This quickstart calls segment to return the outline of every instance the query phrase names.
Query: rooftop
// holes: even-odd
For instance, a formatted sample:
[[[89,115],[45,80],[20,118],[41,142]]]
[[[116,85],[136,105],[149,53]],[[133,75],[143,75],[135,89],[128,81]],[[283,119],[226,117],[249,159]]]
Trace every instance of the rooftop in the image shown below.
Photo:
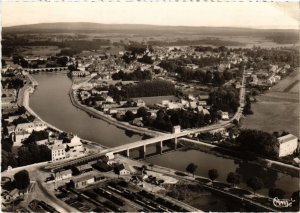
[[[298,140],[299,139],[295,136],[291,134],[289,134],[278,138],[278,140],[280,144],[288,142],[292,140],[296,140],[294,139]]]

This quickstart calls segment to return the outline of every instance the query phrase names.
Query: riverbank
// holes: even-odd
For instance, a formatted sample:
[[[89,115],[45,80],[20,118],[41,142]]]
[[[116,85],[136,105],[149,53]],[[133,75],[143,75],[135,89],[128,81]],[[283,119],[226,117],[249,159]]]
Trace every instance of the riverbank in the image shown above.
[[[244,161],[264,167],[276,171],[290,175],[290,176],[299,178],[300,170],[300,168],[295,166],[272,160],[259,157],[255,157],[255,160],[248,160],[244,153],[242,153],[224,147],[216,146],[218,145],[208,144],[203,142],[197,141],[190,139],[182,138],[181,141],[185,141],[189,144],[185,144],[183,149],[188,150],[190,149],[195,150],[199,150],[199,151],[211,154],[229,159]]]
[[[136,133],[149,136],[151,137],[155,137],[165,135],[165,133],[163,133],[151,130],[144,128],[137,127],[132,125],[128,123],[118,121],[110,116],[111,115],[107,115],[93,108],[82,105],[74,96],[74,91],[76,90],[71,89],[69,93],[69,95],[72,105],[84,111],[90,115],[103,120],[109,123],[125,130],[129,130]]]
[[[228,184],[217,181],[212,182],[208,179],[204,177],[197,175],[192,176],[188,173],[172,169],[157,165],[148,165],[146,171],[153,171],[161,174],[170,176],[176,179],[190,182],[194,182],[202,186],[206,190],[225,198],[233,201],[237,201],[245,205],[257,208],[261,211],[276,211],[276,209],[269,206],[267,206],[256,201],[252,198],[269,198],[259,194],[254,195],[250,192],[241,188],[237,187],[233,187]],[[147,162],[143,161],[136,162],[131,159],[118,155],[117,157],[123,159],[121,160],[131,165],[136,165],[140,166],[147,165]],[[243,192],[245,193],[242,195],[237,193],[236,191]]]
[[[32,110],[29,103],[30,103],[30,94],[33,94],[35,90],[35,89],[38,85],[38,82],[29,74],[25,75],[27,76],[30,82],[31,83],[27,83],[24,87],[20,89],[18,97],[18,102],[19,106],[24,106],[28,113],[35,117],[44,123],[50,128],[60,133],[64,132],[66,132],[49,123],[44,120]],[[86,146],[88,145],[94,148],[106,149],[108,147],[92,141],[84,139],[81,139],[81,140],[85,145]]]

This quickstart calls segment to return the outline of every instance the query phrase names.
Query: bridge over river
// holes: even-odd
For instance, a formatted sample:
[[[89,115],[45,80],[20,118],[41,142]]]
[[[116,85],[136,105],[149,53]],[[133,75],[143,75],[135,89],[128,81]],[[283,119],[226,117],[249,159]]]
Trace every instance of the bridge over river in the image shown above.
[[[130,158],[130,150],[139,149],[140,157],[145,158],[147,150],[147,146],[154,144],[156,145],[157,153],[162,154],[163,146],[166,141],[170,142],[170,141],[174,144],[173,147],[175,150],[177,147],[178,139],[186,136],[191,135],[198,133],[211,131],[212,130],[216,130],[224,128],[231,126],[234,119],[239,121],[242,114],[244,108],[245,98],[245,70],[244,72],[242,81],[242,85],[240,91],[240,99],[239,103],[240,105],[237,110],[234,116],[230,119],[226,121],[222,121],[219,123],[199,128],[184,130],[178,133],[166,134],[152,138],[118,146],[106,149],[98,153],[87,156],[84,156],[76,159],[63,161],[64,162],[58,162],[52,163],[45,167],[46,170],[50,170],[55,171],[62,170],[63,168],[88,162],[99,159],[101,156],[106,155],[122,154]]]

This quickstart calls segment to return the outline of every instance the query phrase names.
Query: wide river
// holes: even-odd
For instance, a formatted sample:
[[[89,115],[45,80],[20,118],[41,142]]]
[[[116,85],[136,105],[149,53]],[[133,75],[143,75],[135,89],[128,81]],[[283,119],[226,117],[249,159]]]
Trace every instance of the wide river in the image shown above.
[[[93,118],[86,113],[73,106],[70,101],[68,94],[72,83],[70,79],[64,73],[43,73],[32,76],[38,81],[39,85],[34,93],[30,98],[30,106],[42,119],[67,132],[76,134],[81,138],[97,142],[103,145],[111,147],[139,140],[143,137],[137,134],[130,134],[121,129],[107,123],[99,119]],[[263,179],[265,187],[257,193],[267,194],[269,188],[276,187],[283,189],[289,195],[293,192],[299,190],[299,178],[294,177],[272,170],[266,169],[257,165],[225,158],[198,151],[190,150],[192,151],[181,152],[183,151],[170,152],[163,155],[158,155],[147,159],[147,162],[179,170],[184,171],[187,165],[192,162],[197,164],[198,168],[196,174],[207,177],[207,171],[212,168],[217,169],[220,176],[217,180],[226,181],[226,177],[229,172],[238,172],[244,181],[240,185],[245,187],[245,181],[250,177],[255,175]],[[221,207],[215,211],[228,210],[229,208],[222,199],[216,199],[213,205],[203,204],[203,210],[213,210],[211,206],[217,206]],[[222,202],[217,205],[216,202]],[[238,211],[242,209],[234,209]]]

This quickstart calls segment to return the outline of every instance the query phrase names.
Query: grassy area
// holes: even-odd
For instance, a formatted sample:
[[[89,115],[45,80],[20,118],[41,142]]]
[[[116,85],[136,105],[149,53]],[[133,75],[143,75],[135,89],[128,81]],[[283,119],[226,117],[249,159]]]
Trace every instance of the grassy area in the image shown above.
[[[55,55],[55,54],[60,52],[60,48],[59,48],[56,46],[31,46],[29,47],[25,47],[21,49],[21,53],[25,55],[36,56],[48,56]]]
[[[295,71],[286,78],[281,81],[265,94],[257,97],[258,102],[252,105],[252,109],[255,114],[247,116],[243,121],[241,125],[245,128],[257,129],[269,132],[280,131],[285,130],[299,137],[299,91],[295,91],[299,84],[299,80],[296,84],[295,79],[299,78],[299,72]]]
[[[132,98],[132,100],[136,100],[141,99],[148,105],[152,105],[162,103],[162,100],[164,100],[177,101],[178,99],[177,97],[173,96],[155,96],[153,97],[146,97]]]

